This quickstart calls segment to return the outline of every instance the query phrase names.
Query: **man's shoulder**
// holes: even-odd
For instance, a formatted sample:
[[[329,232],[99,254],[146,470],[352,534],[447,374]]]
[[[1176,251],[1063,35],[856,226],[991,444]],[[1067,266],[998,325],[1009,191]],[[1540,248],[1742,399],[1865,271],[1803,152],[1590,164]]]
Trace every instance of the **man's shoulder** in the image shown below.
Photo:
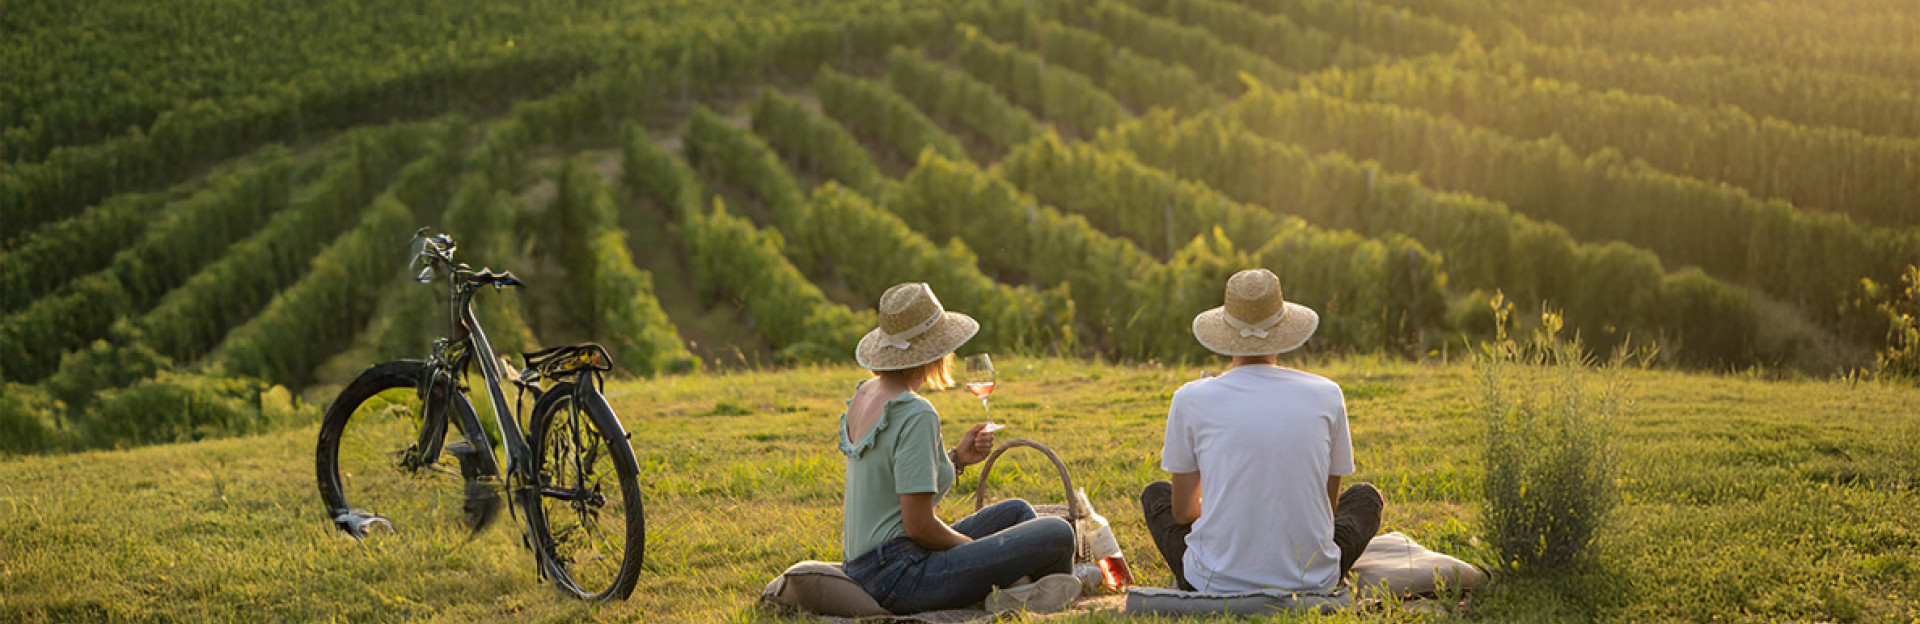
[[[1287,378],[1297,383],[1329,389],[1337,392],[1340,388],[1337,382],[1321,375],[1293,368],[1278,368]]]

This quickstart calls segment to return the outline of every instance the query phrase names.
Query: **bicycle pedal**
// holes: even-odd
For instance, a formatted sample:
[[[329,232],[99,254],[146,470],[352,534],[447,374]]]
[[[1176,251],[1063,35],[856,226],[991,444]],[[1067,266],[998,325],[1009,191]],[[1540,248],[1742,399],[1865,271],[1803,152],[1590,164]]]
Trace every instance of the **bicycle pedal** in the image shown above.
[[[359,542],[375,530],[383,528],[391,533],[394,529],[390,520],[382,516],[358,510],[353,510],[342,513],[334,518],[335,527]]]
[[[466,496],[463,506],[463,521],[470,531],[469,539],[473,538],[496,521],[504,504],[496,488],[482,480],[469,479],[466,484],[465,492]]]

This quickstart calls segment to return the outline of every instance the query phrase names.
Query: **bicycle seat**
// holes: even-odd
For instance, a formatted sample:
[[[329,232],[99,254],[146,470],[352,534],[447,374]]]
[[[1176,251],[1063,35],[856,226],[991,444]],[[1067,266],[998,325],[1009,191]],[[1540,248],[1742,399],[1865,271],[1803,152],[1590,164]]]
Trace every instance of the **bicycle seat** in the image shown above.
[[[585,370],[610,371],[613,363],[610,353],[602,346],[596,343],[585,343],[581,344],[555,347],[523,354],[529,372],[534,375],[522,374],[523,378],[534,376],[548,378],[556,378]]]

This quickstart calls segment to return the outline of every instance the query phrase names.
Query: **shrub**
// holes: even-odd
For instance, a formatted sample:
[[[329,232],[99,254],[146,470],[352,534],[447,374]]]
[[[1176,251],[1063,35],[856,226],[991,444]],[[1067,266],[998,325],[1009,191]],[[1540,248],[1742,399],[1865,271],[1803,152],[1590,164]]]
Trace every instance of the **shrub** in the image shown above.
[[[1886,299],[1877,306],[1887,317],[1890,323],[1887,346],[1877,357],[1877,372],[1884,376],[1911,379],[1920,378],[1920,266],[1909,267],[1903,278],[1905,286],[1902,292]]]
[[[97,409],[75,415],[77,432],[87,446],[106,447],[178,442],[262,432],[284,423],[296,422],[296,416],[313,411],[293,398],[284,387],[272,386],[258,380],[162,372],[158,377],[101,395]]]
[[[0,384],[0,454],[42,452],[53,450],[58,446],[59,432],[56,427],[57,407],[52,398],[39,387],[10,383]]]
[[[1561,318],[1550,312],[1542,314],[1542,327],[1524,342],[1511,339],[1505,330],[1511,306],[1497,293],[1491,302],[1496,318],[1497,339],[1488,345],[1475,364],[1483,393],[1478,408],[1485,424],[1483,532],[1499,554],[1501,565],[1520,571],[1540,573],[1562,572],[1583,559],[1614,505],[1615,458],[1610,443],[1610,422],[1623,407],[1618,373],[1627,359],[1622,355],[1599,367],[1578,340],[1560,338]]]

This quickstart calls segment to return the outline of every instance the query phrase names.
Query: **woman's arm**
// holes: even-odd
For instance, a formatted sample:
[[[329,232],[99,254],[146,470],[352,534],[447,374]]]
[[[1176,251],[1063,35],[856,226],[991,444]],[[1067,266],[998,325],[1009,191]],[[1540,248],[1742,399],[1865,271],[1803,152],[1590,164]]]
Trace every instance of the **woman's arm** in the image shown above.
[[[920,546],[929,550],[946,550],[971,542],[971,539],[954,531],[934,514],[934,493],[900,494],[900,501],[903,524],[907,537]]]

